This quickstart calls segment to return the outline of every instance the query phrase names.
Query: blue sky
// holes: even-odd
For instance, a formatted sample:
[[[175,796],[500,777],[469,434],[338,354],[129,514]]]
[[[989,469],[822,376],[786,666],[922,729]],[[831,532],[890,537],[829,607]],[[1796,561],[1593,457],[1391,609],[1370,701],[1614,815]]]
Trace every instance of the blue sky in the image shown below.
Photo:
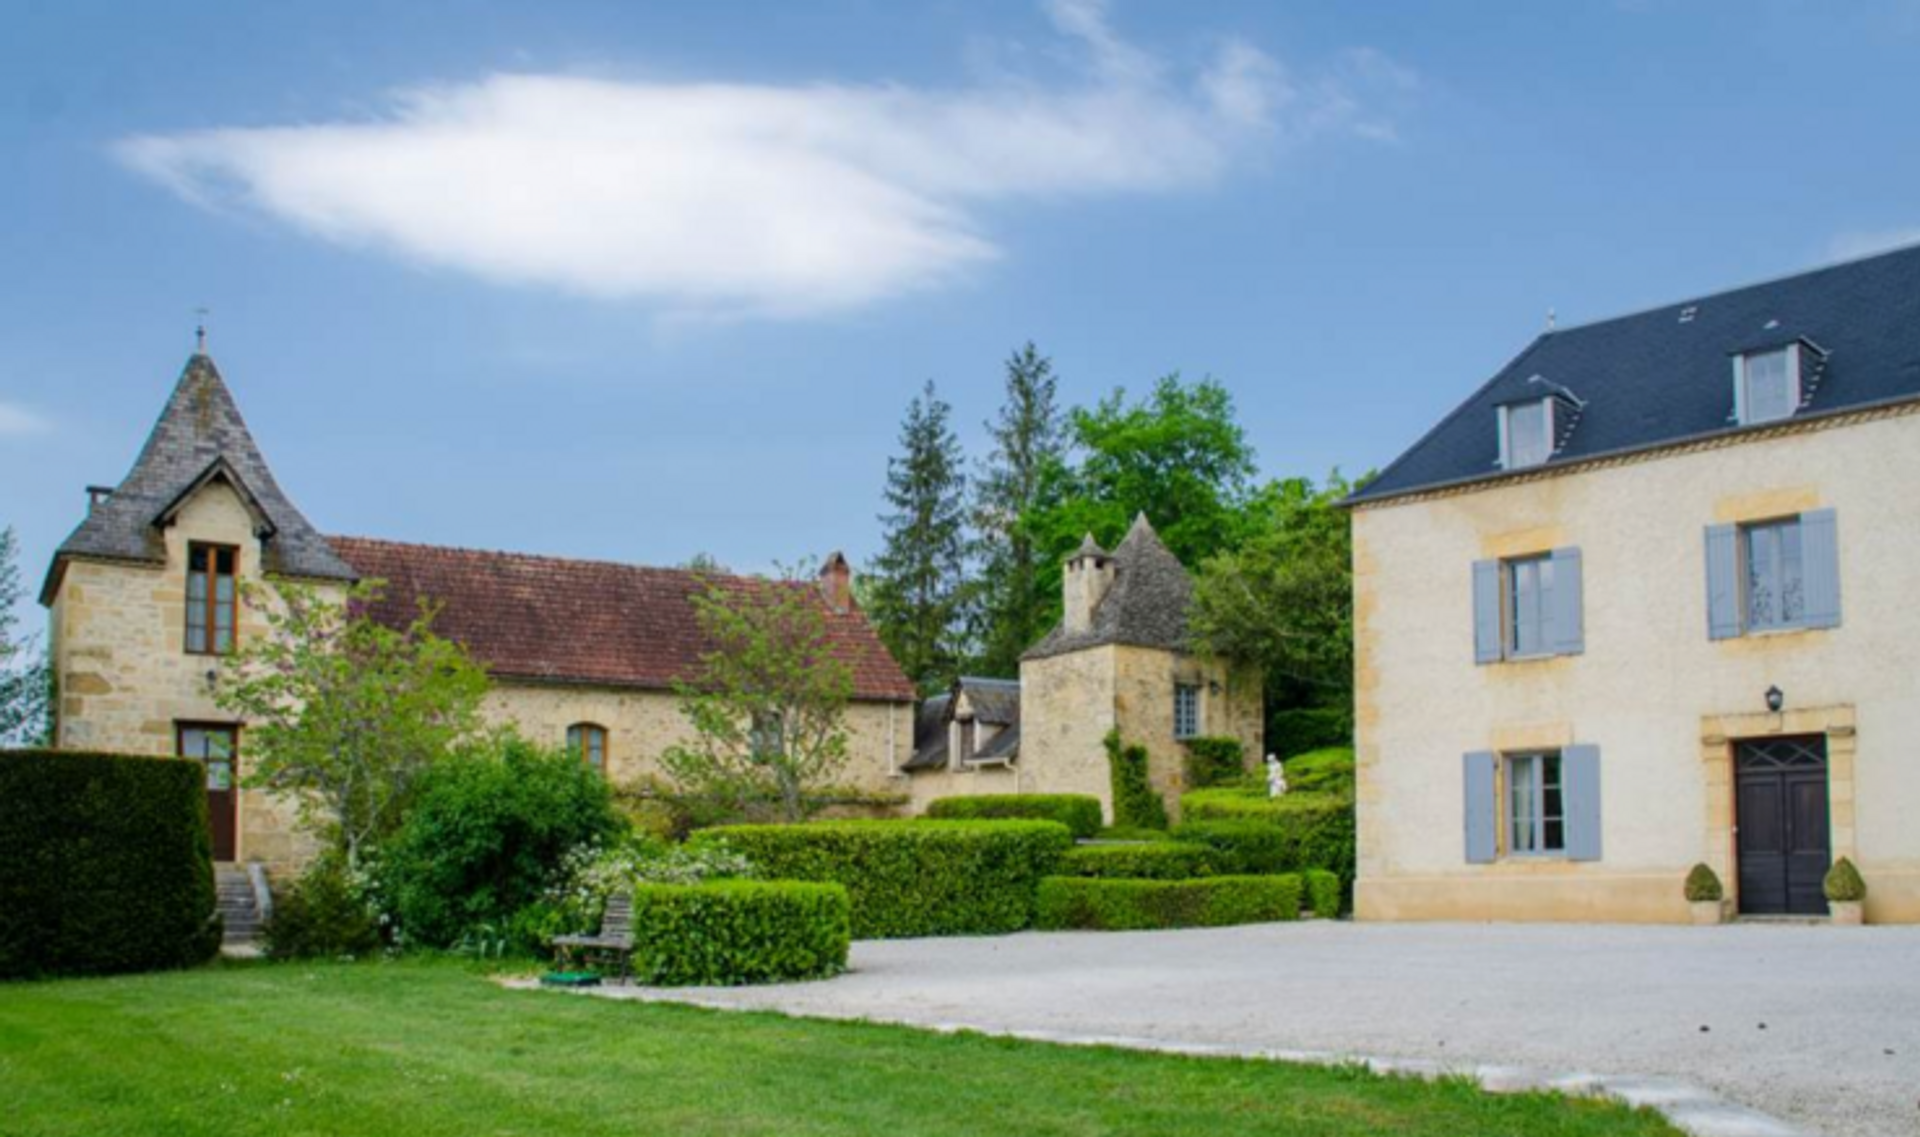
[[[191,347],[195,308],[210,307],[211,347],[286,489],[325,531],[673,564],[701,550],[748,569],[841,547],[861,562],[877,547],[881,481],[903,407],[922,381],[937,380],[976,455],[1009,351],[1030,337],[1052,356],[1074,403],[1178,369],[1227,383],[1269,475],[1384,465],[1538,331],[1549,308],[1574,323],[1920,238],[1920,3],[1341,3],[953,2],[428,4],[0,3],[0,341],[0,521],[19,528],[31,578],[83,511],[82,485],[121,477]]]

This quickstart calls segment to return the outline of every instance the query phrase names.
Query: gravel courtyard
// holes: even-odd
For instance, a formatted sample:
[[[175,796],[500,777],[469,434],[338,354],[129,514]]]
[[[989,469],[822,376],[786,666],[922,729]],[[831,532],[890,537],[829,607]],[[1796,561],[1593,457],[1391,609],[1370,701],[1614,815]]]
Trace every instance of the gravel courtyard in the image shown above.
[[[1829,1137],[1911,1137],[1920,1131],[1920,928],[1739,925],[1711,928],[1581,926],[1308,924],[1144,933],[1030,933],[1007,937],[858,943],[849,975],[817,984],[685,993],[699,1003],[922,1024],[963,1024],[986,1030],[1066,1032],[1534,1067],[1544,1071],[1655,1075],[1684,1079]]]

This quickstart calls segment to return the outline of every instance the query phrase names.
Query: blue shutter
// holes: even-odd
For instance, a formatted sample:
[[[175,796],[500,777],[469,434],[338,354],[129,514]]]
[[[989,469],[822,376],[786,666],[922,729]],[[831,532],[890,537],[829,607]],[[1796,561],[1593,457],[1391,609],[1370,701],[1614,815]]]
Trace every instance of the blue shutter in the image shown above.
[[[1497,758],[1493,752],[1469,752],[1464,755],[1464,800],[1465,856],[1468,863],[1480,864],[1493,862],[1497,857],[1497,822],[1498,804],[1495,777]]]
[[[1503,657],[1503,631],[1501,606],[1501,563],[1495,559],[1473,563],[1473,603],[1475,664],[1485,664],[1500,661]]]
[[[1602,858],[1602,801],[1599,747],[1590,745],[1573,745],[1562,750],[1562,772],[1566,826],[1566,856],[1573,861],[1596,861]]]
[[[1737,527],[1731,524],[1710,526],[1706,531],[1706,572],[1709,639],[1718,640],[1738,637],[1741,633],[1738,551],[1739,543]]]
[[[1807,626],[1819,628],[1838,627],[1841,622],[1841,612],[1837,538],[1837,516],[1833,509],[1823,509],[1801,515],[1804,604],[1804,619]]]
[[[1554,549],[1551,558],[1553,569],[1553,585],[1548,597],[1550,650],[1555,654],[1581,654],[1584,650],[1582,558],[1579,548]]]

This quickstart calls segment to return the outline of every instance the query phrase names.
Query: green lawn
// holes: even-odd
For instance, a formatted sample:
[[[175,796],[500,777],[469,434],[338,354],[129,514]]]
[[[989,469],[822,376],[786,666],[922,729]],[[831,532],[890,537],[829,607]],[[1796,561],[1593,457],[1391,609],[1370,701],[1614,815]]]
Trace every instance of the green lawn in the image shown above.
[[[0,986],[0,1137],[159,1135],[443,1135],[820,1134],[913,1137],[943,1134],[1366,1135],[1674,1135],[1659,1117],[1589,1101],[1486,1095],[1462,1084],[1379,1078],[1356,1071],[1043,1045],[868,1025],[827,1023],[500,989],[462,965],[401,964],[231,966],[166,975]]]

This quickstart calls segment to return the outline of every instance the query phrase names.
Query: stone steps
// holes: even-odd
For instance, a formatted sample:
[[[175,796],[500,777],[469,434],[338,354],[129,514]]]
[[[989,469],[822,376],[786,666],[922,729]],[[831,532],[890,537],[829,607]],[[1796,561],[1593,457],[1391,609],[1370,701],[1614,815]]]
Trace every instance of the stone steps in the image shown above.
[[[217,905],[224,923],[223,947],[239,947],[252,945],[259,928],[259,914],[252,882],[245,868],[218,868],[216,872]]]

